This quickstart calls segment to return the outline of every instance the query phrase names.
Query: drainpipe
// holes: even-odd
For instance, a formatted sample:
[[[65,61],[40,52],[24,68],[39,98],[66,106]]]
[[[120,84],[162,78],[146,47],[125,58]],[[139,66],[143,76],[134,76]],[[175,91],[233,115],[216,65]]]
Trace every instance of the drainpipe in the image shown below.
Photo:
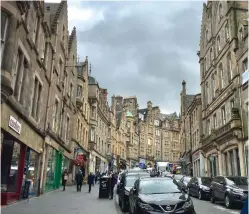
[[[49,112],[48,110],[50,106],[48,105],[50,104],[51,90],[52,78],[54,63],[55,59],[55,55],[57,47],[58,35],[58,26],[57,29],[55,36],[55,50],[52,54],[52,58],[51,65],[50,79],[48,91],[48,96],[45,113],[46,115],[44,126],[44,130],[46,135],[45,138],[43,145],[43,153],[41,165],[41,170],[40,174],[41,176],[40,183],[40,187],[41,191],[39,191],[39,194],[44,193],[44,188],[43,181],[45,180],[44,176],[45,176],[44,172],[45,168],[46,156],[46,141],[47,131],[48,113]],[[57,23],[57,27],[59,23],[59,21],[58,20]]]

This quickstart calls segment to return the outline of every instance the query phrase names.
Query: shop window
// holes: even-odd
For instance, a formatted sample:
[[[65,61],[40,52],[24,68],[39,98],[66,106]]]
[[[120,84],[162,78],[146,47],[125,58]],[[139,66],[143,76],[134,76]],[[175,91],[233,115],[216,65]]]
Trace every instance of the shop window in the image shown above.
[[[29,197],[37,195],[36,194],[36,193],[38,185],[38,176],[39,160],[39,156],[36,152],[29,148],[27,151],[26,156],[25,164],[24,173],[25,182],[23,184],[22,192],[22,196],[24,196],[24,185],[27,180],[29,183],[30,181],[29,196]]]
[[[9,174],[8,185],[8,192],[16,192],[17,190],[18,173],[19,167],[20,148],[20,144],[16,143],[18,142],[14,142],[13,145],[13,151],[12,155],[11,166]]]
[[[54,189],[55,172],[56,160],[56,152],[52,147],[48,147],[47,157],[48,159],[47,169],[46,178],[46,191],[48,191]]]

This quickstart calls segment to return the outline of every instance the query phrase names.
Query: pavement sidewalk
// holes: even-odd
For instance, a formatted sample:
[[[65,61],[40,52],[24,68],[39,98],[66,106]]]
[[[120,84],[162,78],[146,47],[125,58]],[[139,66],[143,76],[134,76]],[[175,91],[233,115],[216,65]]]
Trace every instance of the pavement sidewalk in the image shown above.
[[[92,186],[92,192],[88,194],[88,185],[84,185],[81,192],[76,192],[76,186],[67,187],[65,192],[61,191],[58,191],[45,194],[39,197],[30,199],[29,202],[27,200],[16,203],[8,206],[1,209],[1,214],[51,214],[110,214],[117,214],[117,212],[115,204],[115,200],[103,199],[98,199],[98,193],[99,185]]]

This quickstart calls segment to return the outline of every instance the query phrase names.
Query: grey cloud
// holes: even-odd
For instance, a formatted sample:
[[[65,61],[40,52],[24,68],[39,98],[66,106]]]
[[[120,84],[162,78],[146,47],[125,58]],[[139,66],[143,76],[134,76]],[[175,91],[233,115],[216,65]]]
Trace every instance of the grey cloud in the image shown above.
[[[202,2],[147,2],[139,5],[135,2],[83,2],[82,6],[104,11],[104,20],[99,21],[87,31],[81,31],[80,26],[76,26],[78,33],[77,35],[79,47],[78,53],[83,57],[87,54],[92,64],[92,73],[97,79],[102,87],[108,88],[109,94],[118,94],[126,96],[131,95],[137,95],[140,103],[140,107],[144,107],[148,99],[168,112],[173,111],[179,112],[180,108],[179,104],[181,85],[183,79],[187,80],[187,89],[193,93],[199,93],[199,66],[196,52],[198,49],[200,30],[200,19],[202,11]]]

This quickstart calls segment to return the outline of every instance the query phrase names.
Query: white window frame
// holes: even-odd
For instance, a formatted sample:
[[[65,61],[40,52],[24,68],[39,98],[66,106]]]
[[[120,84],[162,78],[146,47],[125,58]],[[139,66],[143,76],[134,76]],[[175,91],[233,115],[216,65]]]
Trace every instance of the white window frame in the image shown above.
[[[224,74],[223,67],[222,63],[219,67],[219,71],[221,79],[221,88],[222,90],[225,86],[224,81]]]
[[[228,71],[230,75],[230,78],[232,81],[233,77],[232,64],[232,60],[231,53],[229,53],[227,59]]]
[[[40,112],[39,112],[41,108],[39,107],[42,95],[43,87],[43,83],[41,79],[37,73],[35,72],[33,79],[34,83],[34,85],[32,95],[32,99],[30,115],[37,121],[38,121],[40,120],[39,115],[40,117]],[[36,78],[38,82],[38,90],[37,88],[38,92],[36,93],[39,93],[39,88],[41,85],[40,97],[37,97],[35,101],[34,98],[36,90],[35,82]],[[36,103],[34,107],[35,109],[36,107],[35,114],[35,115],[32,114],[34,102],[36,102]]]
[[[218,54],[221,50],[220,37],[220,35],[219,34],[217,38],[217,42]]]
[[[53,110],[53,116],[52,129],[56,134],[58,130],[58,124],[59,118],[58,120],[59,115],[58,114],[60,111],[60,106],[59,108],[60,100],[57,98],[55,98],[53,105],[54,105]],[[58,104],[57,107],[57,112],[56,109],[56,103]]]
[[[230,35],[228,21],[225,25],[225,36],[227,42],[230,38]]]

